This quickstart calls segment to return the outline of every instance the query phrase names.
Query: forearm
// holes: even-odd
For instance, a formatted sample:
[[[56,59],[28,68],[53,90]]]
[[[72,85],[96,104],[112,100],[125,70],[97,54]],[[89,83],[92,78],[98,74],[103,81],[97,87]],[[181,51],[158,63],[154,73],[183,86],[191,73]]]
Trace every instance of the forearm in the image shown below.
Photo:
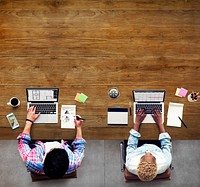
[[[127,153],[130,153],[137,148],[138,144],[138,140],[140,136],[141,136],[139,132],[133,129],[130,130],[130,135],[128,139],[127,148]]]
[[[30,134],[31,130],[32,124],[30,121],[26,121],[25,127],[24,128],[23,133]]]
[[[76,138],[82,138],[82,128],[81,127],[77,127],[76,130]]]
[[[141,126],[137,123],[134,123],[133,128],[135,131],[139,132],[139,126]]]
[[[160,133],[162,133],[166,132],[163,124],[158,124],[158,126]]]

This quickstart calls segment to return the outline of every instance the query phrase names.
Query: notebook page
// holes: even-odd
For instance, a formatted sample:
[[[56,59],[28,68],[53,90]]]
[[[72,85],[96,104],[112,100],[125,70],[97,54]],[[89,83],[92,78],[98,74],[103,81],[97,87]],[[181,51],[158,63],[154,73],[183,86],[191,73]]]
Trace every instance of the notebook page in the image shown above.
[[[181,122],[179,118],[178,118],[179,116],[182,120],[183,112],[183,108],[184,104],[179,103],[175,103],[171,102],[169,104],[167,118],[167,126],[180,127],[181,127]]]
[[[62,105],[61,108],[61,114],[60,118],[61,122],[61,128],[75,129],[74,116],[76,116],[76,105]]]

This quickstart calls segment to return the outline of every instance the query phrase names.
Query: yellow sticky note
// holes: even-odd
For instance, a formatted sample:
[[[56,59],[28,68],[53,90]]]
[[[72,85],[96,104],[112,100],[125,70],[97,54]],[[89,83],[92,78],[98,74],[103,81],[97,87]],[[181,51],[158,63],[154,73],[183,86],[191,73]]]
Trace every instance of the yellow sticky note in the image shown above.
[[[180,94],[179,96],[180,88],[177,88],[176,91],[175,96],[182,97]]]
[[[80,93],[77,93],[74,100],[80,102],[82,102],[78,99],[80,95]]]

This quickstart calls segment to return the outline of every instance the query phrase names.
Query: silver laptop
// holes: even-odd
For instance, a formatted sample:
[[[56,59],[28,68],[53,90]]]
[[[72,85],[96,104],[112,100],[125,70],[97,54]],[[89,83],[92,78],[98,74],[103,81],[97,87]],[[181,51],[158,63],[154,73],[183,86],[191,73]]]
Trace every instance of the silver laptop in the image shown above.
[[[132,92],[133,98],[134,104],[133,102],[134,112],[134,123],[137,111],[141,108],[144,108],[147,115],[142,123],[155,123],[151,115],[153,111],[153,109],[158,109],[160,110],[162,114],[162,119],[164,123],[164,102],[166,90],[133,90]]]
[[[58,123],[58,99],[59,89],[57,88],[26,88],[27,98],[28,103],[27,104],[27,108],[31,107],[32,106],[36,106],[36,113],[40,113],[40,115],[36,121],[33,123]]]

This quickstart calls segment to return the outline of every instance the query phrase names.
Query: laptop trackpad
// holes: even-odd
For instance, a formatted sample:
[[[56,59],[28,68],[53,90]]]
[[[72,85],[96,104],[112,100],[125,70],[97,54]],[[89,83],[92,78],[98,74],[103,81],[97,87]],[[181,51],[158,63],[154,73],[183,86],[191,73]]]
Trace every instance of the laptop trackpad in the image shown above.
[[[142,123],[155,123],[155,122],[152,116],[150,115],[152,114],[147,114],[145,118]]]
[[[151,114],[147,114],[145,118],[142,123],[155,123],[155,122]],[[162,112],[162,121],[164,124],[164,116]],[[135,123],[135,119],[136,115],[134,115],[134,121]]]
[[[48,122],[48,115],[39,114],[41,115],[36,119],[34,123],[41,123]]]

